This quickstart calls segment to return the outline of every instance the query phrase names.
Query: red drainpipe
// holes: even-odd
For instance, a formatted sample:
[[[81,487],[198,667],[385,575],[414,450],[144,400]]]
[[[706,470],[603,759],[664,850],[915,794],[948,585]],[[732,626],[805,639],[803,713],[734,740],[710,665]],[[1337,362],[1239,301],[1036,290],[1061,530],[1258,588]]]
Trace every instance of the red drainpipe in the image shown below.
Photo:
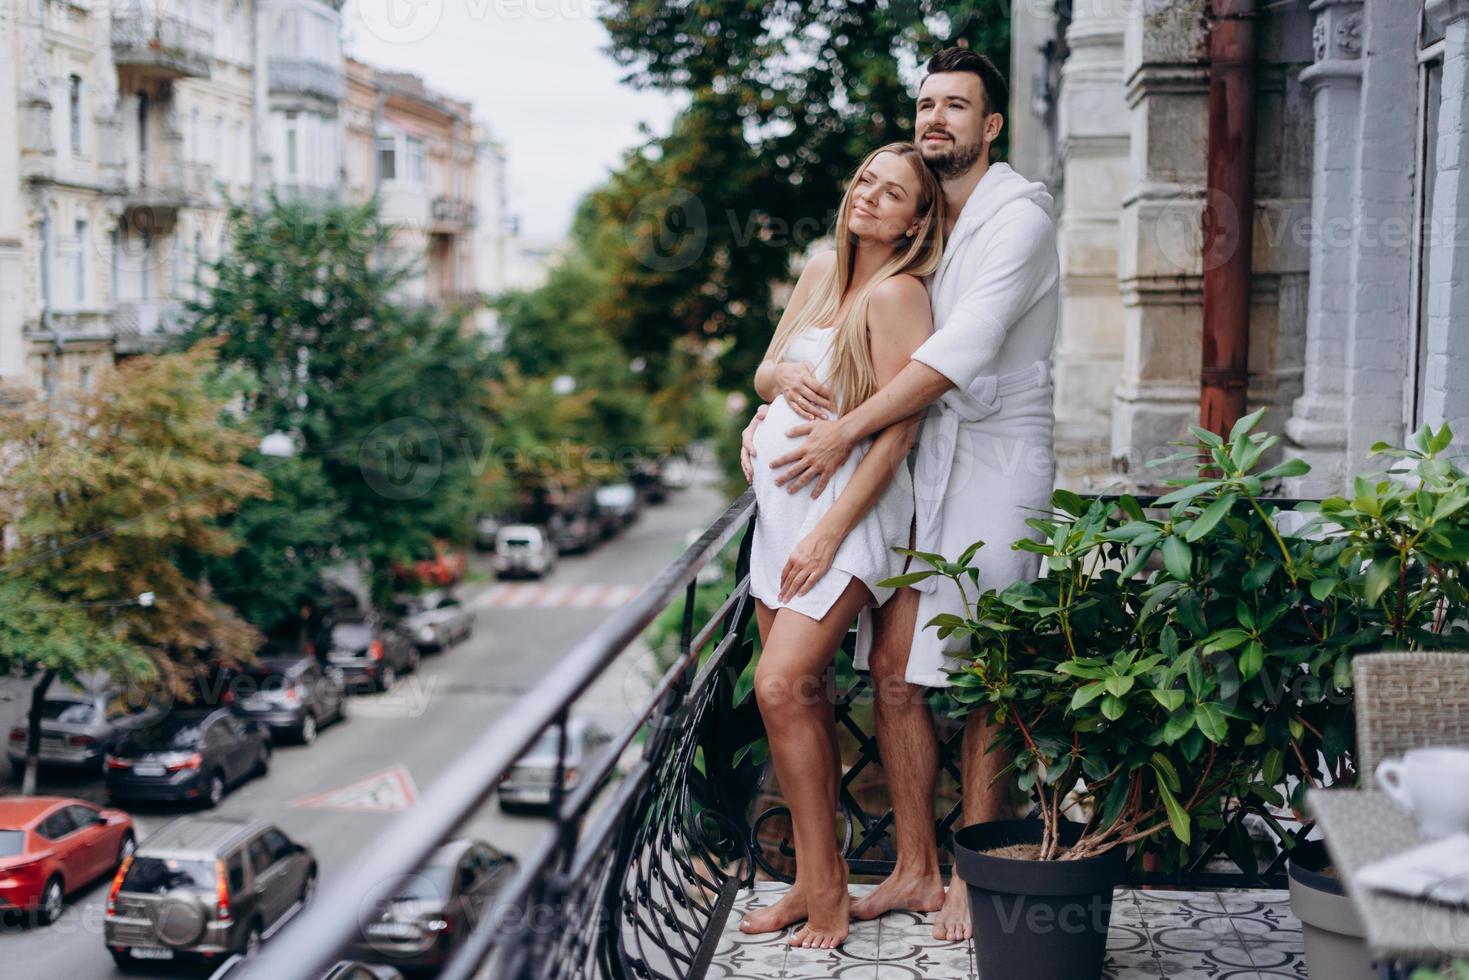
[[[1200,418],[1202,427],[1226,435],[1237,419],[1246,413],[1254,195],[1256,90],[1256,0],[1211,0],[1208,13],[1209,80],[1207,190],[1203,219],[1203,353],[1201,379]]]

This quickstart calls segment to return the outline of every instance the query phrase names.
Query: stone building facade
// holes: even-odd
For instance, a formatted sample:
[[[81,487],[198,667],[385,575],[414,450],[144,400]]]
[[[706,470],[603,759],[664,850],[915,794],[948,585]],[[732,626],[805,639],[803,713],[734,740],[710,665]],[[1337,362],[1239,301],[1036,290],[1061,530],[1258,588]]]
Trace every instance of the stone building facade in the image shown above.
[[[1303,0],[1257,4],[1255,201],[1253,215],[1248,402],[1268,409],[1266,426],[1285,435],[1284,452],[1309,459],[1314,471],[1286,489],[1309,496],[1341,488],[1350,475],[1368,469],[1367,450],[1378,439],[1398,441],[1425,422],[1449,421],[1469,436],[1469,380],[1454,368],[1469,352],[1469,146],[1469,0]],[[1197,421],[1201,377],[1204,261],[1201,225],[1207,191],[1209,70],[1206,0],[1076,0],[1013,5],[1011,159],[1018,170],[1046,179],[1057,195],[1064,300],[1056,355],[1058,432],[1072,479],[1121,475],[1130,482],[1147,482],[1143,464]]]
[[[179,324],[183,303],[205,286],[209,268],[227,242],[227,202],[263,204],[269,194],[322,201],[346,187],[363,196],[381,192],[388,216],[402,227],[401,246],[427,255],[412,292],[427,302],[466,302],[503,282],[493,262],[476,264],[475,239],[496,256],[495,235],[506,235],[503,152],[472,123],[470,105],[430,92],[418,78],[350,62],[362,98],[352,103],[342,48],[341,0],[64,0],[40,3],[0,0],[0,388],[23,387],[49,395],[88,388],[98,372],[120,356],[157,350]],[[349,169],[346,157],[353,105],[362,110],[367,141]],[[492,194],[493,224],[476,228],[477,195]],[[390,157],[402,176],[381,178],[377,168]],[[482,160],[499,176],[482,181],[475,172]]]
[[[470,104],[436,93],[414,74],[383,70],[349,59],[347,69],[345,174],[348,193],[359,200],[377,195],[383,220],[394,228],[392,248],[397,259],[422,256],[414,276],[404,285],[405,299],[427,303],[478,305],[475,258],[476,190],[475,167],[479,152]]]

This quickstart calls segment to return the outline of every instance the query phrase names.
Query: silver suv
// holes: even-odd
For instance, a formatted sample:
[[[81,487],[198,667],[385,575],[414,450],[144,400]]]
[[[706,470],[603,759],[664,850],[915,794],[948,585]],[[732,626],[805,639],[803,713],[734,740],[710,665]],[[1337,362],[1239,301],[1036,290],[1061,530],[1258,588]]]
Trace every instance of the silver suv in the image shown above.
[[[314,894],[318,869],[310,848],[294,842],[270,822],[219,815],[186,817],[170,823],[144,841],[118,871],[107,899],[104,939],[117,965],[189,959],[216,963],[237,952],[247,955]]]

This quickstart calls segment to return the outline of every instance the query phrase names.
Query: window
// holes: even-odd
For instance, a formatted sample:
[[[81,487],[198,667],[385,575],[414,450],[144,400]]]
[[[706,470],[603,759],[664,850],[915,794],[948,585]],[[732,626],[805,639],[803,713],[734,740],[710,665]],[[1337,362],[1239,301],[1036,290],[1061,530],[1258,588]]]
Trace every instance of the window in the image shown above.
[[[78,804],[66,807],[70,814],[74,827],[79,830],[89,828],[103,821],[98,812],[92,808]]]
[[[43,837],[52,841],[56,841],[70,833],[76,828],[69,808],[62,808],[51,814],[38,825],[37,832]]]
[[[75,280],[74,285],[74,296],[77,307],[86,307],[88,300],[88,223],[79,219],[75,224],[76,254],[74,265]]]
[[[204,251],[202,232],[196,230],[193,238],[194,264],[194,271],[193,275],[196,292],[202,292],[203,275]]]
[[[244,888],[244,864],[243,857],[238,851],[231,854],[226,861],[226,871],[228,883],[228,889],[231,895],[238,895]]]
[[[262,838],[271,857],[272,861],[281,861],[293,855],[296,851],[296,847],[280,830],[273,828],[265,832]]]
[[[377,141],[377,178],[379,183],[397,180],[397,142],[394,136],[378,136]]]
[[[114,226],[110,234],[110,256],[109,297],[111,301],[116,302],[119,298],[119,290],[121,255],[123,247],[121,228],[121,224]]]
[[[1453,230],[1439,228],[1434,219],[1434,187],[1438,173],[1438,132],[1443,79],[1444,51],[1443,34],[1433,29],[1427,18],[1420,13],[1418,136],[1418,183],[1415,191],[1412,278],[1414,314],[1408,339],[1409,361],[1409,381],[1404,394],[1404,420],[1407,432],[1417,431],[1423,421],[1423,395],[1428,375],[1429,271],[1436,237]]]
[[[421,185],[425,182],[426,174],[425,145],[421,139],[409,136],[406,141],[407,171],[406,179],[413,184]]]
[[[259,877],[272,865],[272,858],[263,836],[251,840],[248,845],[248,854],[251,868],[257,880],[257,887]]]
[[[286,172],[288,179],[295,179],[298,173],[298,152],[300,121],[297,112],[287,112],[285,125],[286,159]]]
[[[77,74],[71,74],[69,78],[68,111],[70,142],[72,154],[80,154],[83,148],[82,143],[82,79]]]

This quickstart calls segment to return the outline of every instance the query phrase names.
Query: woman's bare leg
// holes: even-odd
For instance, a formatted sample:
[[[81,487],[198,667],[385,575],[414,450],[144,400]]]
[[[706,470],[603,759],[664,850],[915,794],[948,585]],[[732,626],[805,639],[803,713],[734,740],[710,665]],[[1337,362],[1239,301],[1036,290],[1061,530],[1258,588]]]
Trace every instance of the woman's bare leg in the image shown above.
[[[787,609],[777,610],[763,642],[755,686],[782,793],[790,807],[797,848],[797,882],[792,890],[805,907],[807,923],[790,938],[791,945],[834,949],[848,934],[847,868],[837,846],[835,823],[839,776],[835,761],[833,708],[825,672],[849,626],[871,595],[860,580],[853,580],[822,620],[817,621]],[[757,931],[754,926],[773,926],[779,917],[768,915],[741,925],[747,931]],[[789,905],[782,911],[791,915],[797,910]],[[779,905],[761,912],[774,913]]]

